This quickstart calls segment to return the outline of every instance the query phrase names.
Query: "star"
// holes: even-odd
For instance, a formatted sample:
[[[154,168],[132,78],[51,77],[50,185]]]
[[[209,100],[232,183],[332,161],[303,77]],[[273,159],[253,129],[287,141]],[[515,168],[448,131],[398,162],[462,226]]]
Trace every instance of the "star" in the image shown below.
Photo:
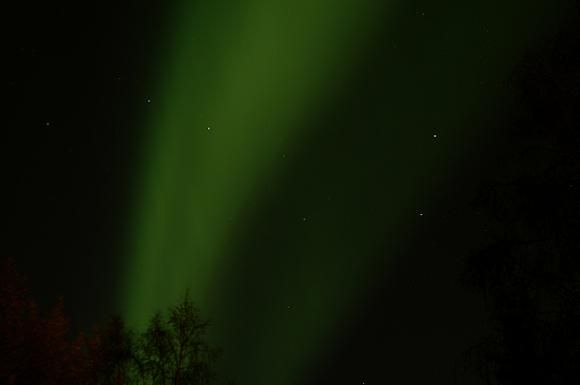
[[[151,103],[151,99],[149,98],[147,98],[146,101],[147,103]]]
[[[433,138],[435,139],[439,137],[438,136],[437,134],[433,134]]]
[[[424,215],[424,213],[423,212],[419,212],[418,216],[419,215],[421,217],[425,216]]]
[[[50,122],[46,122],[45,124],[47,127],[51,125],[51,123]]]
[[[211,127],[208,126],[207,129],[208,131],[211,130]]]

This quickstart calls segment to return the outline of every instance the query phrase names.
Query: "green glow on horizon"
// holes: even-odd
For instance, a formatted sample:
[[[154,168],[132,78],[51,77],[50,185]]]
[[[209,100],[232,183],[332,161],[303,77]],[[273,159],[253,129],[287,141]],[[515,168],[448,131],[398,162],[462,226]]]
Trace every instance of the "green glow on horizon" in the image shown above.
[[[299,0],[288,2],[261,0],[230,2],[215,0],[206,4],[178,5],[178,18],[160,84],[159,97],[153,99],[143,170],[126,269],[124,308],[130,323],[141,327],[154,311],[171,304],[189,287],[193,298],[212,319],[214,338],[226,352],[228,372],[243,385],[294,384],[337,332],[337,320],[353,309],[379,261],[368,256],[395,241],[383,239],[387,233],[394,239],[402,238],[409,227],[424,185],[437,186],[451,163],[462,151],[470,134],[462,131],[486,96],[485,91],[470,91],[469,77],[501,78],[518,55],[514,48],[524,40],[520,35],[507,37],[495,47],[482,48],[491,58],[485,66],[478,63],[478,47],[463,45],[484,35],[484,31],[461,35],[462,24],[453,24],[428,36],[432,43],[413,53],[406,47],[386,71],[412,73],[404,61],[413,58],[416,72],[410,79],[393,75],[390,84],[378,93],[378,101],[360,121],[392,131],[392,138],[381,136],[377,147],[386,153],[378,163],[370,154],[358,153],[358,159],[335,153],[342,175],[330,172],[306,179],[323,196],[327,185],[339,186],[330,202],[303,194],[299,197],[281,196],[292,207],[302,201],[294,216],[279,221],[295,221],[287,234],[280,234],[280,246],[270,246],[271,257],[258,261],[269,274],[253,277],[245,276],[249,269],[236,253],[237,244],[261,239],[243,225],[269,194],[270,185],[291,162],[282,155],[295,153],[317,133],[309,131],[318,109],[338,93],[358,61],[359,55],[373,49],[364,43],[382,21],[377,16],[386,10],[374,0]],[[419,135],[431,136],[430,118],[436,119],[441,143],[436,150],[414,145]],[[373,186],[379,170],[394,180],[390,188]],[[451,53],[449,58],[437,57],[442,48],[465,51],[466,57]],[[367,230],[361,225],[370,216],[381,225]],[[257,297],[249,308],[238,303],[245,296]],[[353,122],[345,122],[354,131],[367,132]],[[298,311],[283,311],[289,303]],[[307,215],[307,224],[299,223],[302,216]],[[505,28],[509,19],[497,21]],[[423,127],[412,132],[408,127]]]

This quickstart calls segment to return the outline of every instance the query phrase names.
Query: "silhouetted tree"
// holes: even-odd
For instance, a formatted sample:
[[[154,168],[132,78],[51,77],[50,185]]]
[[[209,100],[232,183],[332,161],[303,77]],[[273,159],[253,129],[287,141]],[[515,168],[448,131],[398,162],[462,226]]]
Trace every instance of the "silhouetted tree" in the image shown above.
[[[53,385],[63,385],[71,383],[69,365],[72,360],[72,352],[67,341],[68,321],[63,312],[63,302],[61,298],[45,317],[39,313],[37,305],[32,299],[29,293],[23,276],[16,271],[13,260],[4,259],[0,267],[0,323],[0,382],[12,385],[40,384]]]
[[[134,333],[127,329],[122,319],[118,316],[113,316],[103,328],[96,328],[91,336],[85,340],[85,348],[87,353],[88,365],[88,369],[92,382],[101,385],[121,385],[131,383],[135,356]]]
[[[163,385],[167,384],[180,385],[208,385],[214,376],[211,367],[218,355],[218,350],[210,347],[205,339],[208,326],[208,322],[202,319],[199,310],[193,303],[187,292],[182,301],[169,310],[167,317],[160,313],[154,315],[148,328],[141,338],[141,346],[139,350],[138,366],[143,379],[147,382]]]
[[[11,260],[3,260],[0,266],[0,384],[14,385],[208,385],[214,378],[212,365],[218,355],[218,350],[210,347],[206,340],[208,322],[202,318],[199,310],[193,303],[187,293],[179,303],[169,309],[166,314],[158,313],[153,316],[147,329],[139,334],[127,328],[123,320],[118,316],[112,317],[104,326],[96,327],[90,335],[81,334],[71,342],[67,337],[69,321],[64,314],[62,298],[45,316],[39,312],[27,289],[24,277],[17,272]]]
[[[139,371],[143,380],[147,383],[167,384],[170,378],[170,356],[172,353],[172,348],[170,332],[167,324],[161,313],[159,312],[153,316],[145,333],[141,336],[140,347],[138,354]]]
[[[481,194],[476,203],[490,215],[495,236],[488,246],[470,258],[466,278],[469,283],[483,291],[491,311],[493,328],[489,336],[470,351],[469,358],[488,384],[567,384],[580,383],[580,50],[579,16],[575,14],[570,27],[546,43],[541,50],[531,53],[518,70],[513,83],[518,94],[510,119],[511,131],[510,154],[503,169]]]

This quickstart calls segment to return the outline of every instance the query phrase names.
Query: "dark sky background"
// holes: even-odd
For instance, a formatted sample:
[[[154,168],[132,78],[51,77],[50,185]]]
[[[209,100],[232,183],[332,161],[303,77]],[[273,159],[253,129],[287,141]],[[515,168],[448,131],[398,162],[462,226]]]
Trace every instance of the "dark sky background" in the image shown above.
[[[124,221],[134,158],[139,142],[139,131],[156,47],[156,36],[162,33],[163,6],[152,2],[114,2],[89,5],[70,2],[51,3],[41,2],[27,3],[13,2],[5,13],[4,33],[5,69],[4,93],[7,99],[2,145],[4,199],[2,209],[6,228],[3,254],[15,256],[29,276],[38,294],[45,301],[64,294],[78,323],[85,326],[102,314],[111,312],[111,297],[115,295],[116,269],[123,240]]]
[[[123,312],[118,298],[124,286],[122,269],[136,181],[151,97],[165,51],[171,8],[166,1],[64,2],[12,2],[3,13],[4,112],[0,144],[2,200],[2,256],[14,256],[19,268],[28,275],[36,297],[46,305],[62,294],[75,329],[85,329],[116,312]],[[570,21],[564,11],[573,9],[570,2],[553,2],[542,18],[537,11],[546,5],[539,0],[520,12],[535,15],[533,24],[513,19],[513,31],[504,28],[485,45],[511,32],[525,35],[522,50],[505,43],[488,62],[515,62],[497,83],[487,84],[485,57],[474,72],[473,93],[486,95],[473,100],[485,100],[468,140],[449,138],[433,166],[434,175],[446,175],[440,181],[426,179],[416,184],[418,204],[395,246],[383,246],[390,259],[378,263],[381,279],[369,274],[367,294],[355,303],[351,318],[337,321],[337,337],[323,348],[318,361],[309,363],[304,384],[437,384],[468,383],[460,372],[464,350],[476,342],[487,328],[487,316],[480,294],[464,287],[460,280],[466,257],[486,243],[491,223],[473,204],[481,187],[493,179],[512,149],[506,143],[507,117],[517,102],[514,81],[526,53],[540,52]],[[267,233],[271,222],[260,221],[296,207],[279,203],[277,189],[298,197],[306,192],[291,182],[321,179],[321,168],[335,188],[361,182],[368,198],[378,200],[393,180],[380,177],[371,166],[376,159],[387,162],[390,155],[381,156],[382,134],[380,129],[363,137],[333,128],[357,119],[357,114],[380,110],[384,87],[392,86],[401,89],[397,97],[406,100],[421,99],[424,95],[405,94],[405,77],[413,71],[414,60],[430,61],[431,55],[448,55],[451,60],[462,58],[462,51],[425,50],[424,57],[413,53],[415,45],[430,46],[428,27],[423,31],[416,22],[417,12],[438,15],[431,28],[443,30],[448,16],[464,17],[465,28],[494,29],[493,17],[459,8],[458,2],[448,1],[440,5],[416,2],[398,8],[398,19],[385,15],[385,21],[365,43],[369,48],[340,93],[324,102],[315,120],[321,128],[303,141],[294,161],[268,189],[273,192],[257,205],[245,225],[255,233]],[[359,180],[337,153],[353,147],[366,174]],[[521,2],[493,2],[506,17],[518,15]],[[251,254],[277,240],[273,237],[258,248],[244,243],[245,233],[239,233],[239,254]],[[356,224],[356,231],[375,231],[383,225],[378,218]],[[420,124],[420,115],[436,112],[405,110],[412,123]],[[385,63],[394,61],[399,73],[384,73]],[[392,59],[392,39],[405,48]],[[477,143],[455,152],[447,150],[465,143]],[[465,56],[477,51],[466,42]],[[237,275],[253,266],[240,264]],[[430,130],[416,129],[427,136],[432,140]],[[361,210],[372,212],[374,205],[370,203]],[[421,71],[420,77],[438,76]],[[441,172],[451,163],[450,173]],[[372,253],[381,254],[381,246]],[[234,278],[229,284],[240,285]]]

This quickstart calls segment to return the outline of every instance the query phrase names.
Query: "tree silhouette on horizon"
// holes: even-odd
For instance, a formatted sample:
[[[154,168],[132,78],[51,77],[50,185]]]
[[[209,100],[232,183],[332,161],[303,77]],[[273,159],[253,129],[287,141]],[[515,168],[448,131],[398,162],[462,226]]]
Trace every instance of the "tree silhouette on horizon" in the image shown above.
[[[518,68],[512,80],[515,99],[508,117],[508,156],[502,166],[482,190],[475,203],[490,219],[493,237],[487,246],[470,257],[464,276],[466,283],[482,292],[490,309],[492,325],[490,334],[468,352],[468,359],[487,384],[515,385],[580,383],[580,28],[580,17],[576,6],[568,26],[536,50],[530,52]]]
[[[128,328],[121,316],[113,316],[104,325],[98,325],[89,333],[81,333],[74,339],[70,338],[68,318],[64,314],[64,302],[61,297],[48,312],[41,312],[28,290],[25,277],[17,271],[13,260],[5,259],[0,262],[0,350],[0,384],[11,385],[211,385],[218,378],[212,367],[221,351],[209,345],[205,339],[209,322],[203,318],[187,292],[180,301],[165,312],[158,312],[152,317],[146,330],[141,333]]]

